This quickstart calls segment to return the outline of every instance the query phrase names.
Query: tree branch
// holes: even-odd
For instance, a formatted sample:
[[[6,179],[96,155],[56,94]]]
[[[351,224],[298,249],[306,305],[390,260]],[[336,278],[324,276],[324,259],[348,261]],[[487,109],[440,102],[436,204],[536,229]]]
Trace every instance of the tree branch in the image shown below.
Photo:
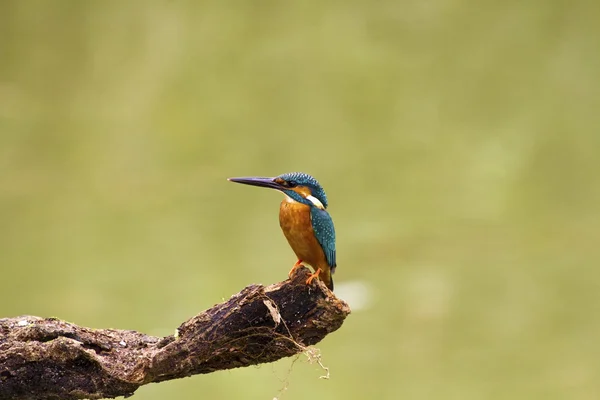
[[[303,268],[290,280],[269,286],[251,285],[221,304],[216,305],[185,322],[178,329],[176,335],[160,338],[133,331],[85,328],[58,319],[29,316],[0,319],[0,399],[97,399],[131,395],[141,385],[216,371],[270,362],[302,352],[306,346],[315,344],[340,327],[350,310],[346,303],[338,299],[319,281],[310,285],[304,284],[310,270]]]

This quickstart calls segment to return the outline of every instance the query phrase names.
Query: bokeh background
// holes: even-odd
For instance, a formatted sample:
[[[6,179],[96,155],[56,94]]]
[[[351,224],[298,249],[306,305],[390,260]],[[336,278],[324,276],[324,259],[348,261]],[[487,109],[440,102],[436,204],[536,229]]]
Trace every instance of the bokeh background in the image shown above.
[[[323,371],[302,357],[265,365],[146,386],[136,392],[135,399],[193,398],[296,399],[596,399],[600,397],[600,156],[600,98],[599,3],[595,1],[521,1],[469,2],[460,0],[248,2],[204,1],[8,1],[0,1],[0,316],[55,316],[87,326],[131,329],[168,336],[182,321],[251,284],[282,281],[295,260],[278,227],[277,213],[280,196],[271,191],[233,185],[225,178],[242,175],[273,175],[298,170],[315,174],[327,191],[338,235],[337,288],[355,309],[342,328],[318,345],[331,372],[330,381],[318,380]]]

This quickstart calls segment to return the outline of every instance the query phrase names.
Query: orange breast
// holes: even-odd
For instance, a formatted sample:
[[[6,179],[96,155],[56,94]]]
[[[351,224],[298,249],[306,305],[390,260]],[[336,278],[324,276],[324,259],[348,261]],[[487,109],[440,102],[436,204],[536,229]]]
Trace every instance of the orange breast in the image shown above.
[[[310,216],[310,206],[297,202],[286,200],[281,202],[279,218],[280,225],[287,240],[292,249],[298,258],[310,265],[315,269],[320,268],[324,271],[329,270],[324,253],[314,234]]]

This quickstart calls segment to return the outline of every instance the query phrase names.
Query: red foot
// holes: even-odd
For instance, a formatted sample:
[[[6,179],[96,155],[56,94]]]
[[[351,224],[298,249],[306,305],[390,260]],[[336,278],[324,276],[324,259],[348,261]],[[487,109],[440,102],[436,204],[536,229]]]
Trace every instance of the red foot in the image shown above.
[[[291,279],[294,274],[298,268],[302,266],[303,261],[302,260],[298,260],[294,265],[287,276]]]
[[[315,273],[310,275],[306,282],[307,285],[311,283],[315,278],[318,278],[319,274],[322,272],[320,268],[316,270]]]

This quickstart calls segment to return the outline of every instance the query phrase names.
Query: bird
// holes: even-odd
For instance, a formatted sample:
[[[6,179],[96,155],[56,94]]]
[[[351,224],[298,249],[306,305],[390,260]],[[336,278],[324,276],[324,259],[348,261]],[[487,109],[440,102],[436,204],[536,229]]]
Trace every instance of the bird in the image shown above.
[[[284,235],[298,260],[287,275],[291,278],[299,267],[306,264],[312,267],[315,271],[306,281],[307,286],[317,277],[332,291],[334,286],[332,276],[336,269],[336,236],[333,221],[327,210],[328,203],[325,191],[316,179],[308,174],[300,172],[292,172],[273,177],[241,177],[227,178],[232,182],[261,187],[274,189],[283,193],[285,197],[280,205],[279,216],[279,223]]]

